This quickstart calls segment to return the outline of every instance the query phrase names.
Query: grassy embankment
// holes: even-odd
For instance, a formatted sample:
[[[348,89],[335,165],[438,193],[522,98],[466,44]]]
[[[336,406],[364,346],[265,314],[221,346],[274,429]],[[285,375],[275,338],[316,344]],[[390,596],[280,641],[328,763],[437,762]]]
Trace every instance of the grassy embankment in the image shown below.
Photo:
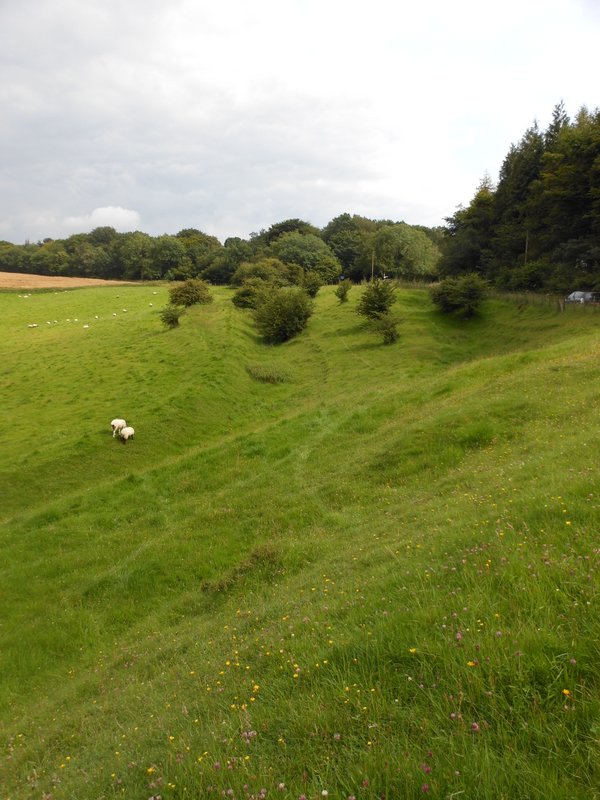
[[[330,288],[321,291],[307,332],[283,347],[264,347],[246,316],[232,306],[228,289],[215,289],[216,303],[189,311],[176,331],[163,331],[156,312],[166,301],[166,288],[122,287],[0,296],[0,369],[2,380],[0,647],[1,724],[0,798],[143,798],[247,797],[330,798],[590,798],[600,796],[599,547],[598,443],[600,383],[598,314],[488,302],[481,319],[463,323],[435,314],[424,291],[403,290],[398,297],[401,340],[388,348],[379,343],[353,311],[361,289],[352,289],[349,304],[339,306]],[[110,436],[109,419],[123,415],[138,431],[126,447]]]

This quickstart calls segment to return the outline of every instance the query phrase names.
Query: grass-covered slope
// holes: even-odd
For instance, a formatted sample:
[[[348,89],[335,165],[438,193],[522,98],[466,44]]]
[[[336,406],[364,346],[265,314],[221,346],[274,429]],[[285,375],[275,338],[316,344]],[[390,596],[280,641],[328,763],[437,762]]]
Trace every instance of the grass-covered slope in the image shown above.
[[[400,342],[384,347],[353,312],[360,288],[341,306],[330,289],[321,290],[307,331],[276,349],[260,343],[247,315],[233,307],[228,289],[214,289],[215,304],[190,310],[176,331],[163,330],[157,313],[167,300],[167,288],[121,287],[0,297],[1,446],[0,689],[0,798],[160,798],[343,797],[598,798],[600,717],[598,538],[599,315],[488,302],[480,319],[463,323],[435,314],[424,291],[399,293]],[[112,438],[109,422],[122,415],[137,429],[127,446]]]

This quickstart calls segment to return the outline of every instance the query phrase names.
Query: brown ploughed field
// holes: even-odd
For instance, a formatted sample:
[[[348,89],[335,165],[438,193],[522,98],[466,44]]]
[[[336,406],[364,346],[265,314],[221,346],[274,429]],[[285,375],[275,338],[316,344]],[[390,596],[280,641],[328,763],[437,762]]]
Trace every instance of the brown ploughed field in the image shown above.
[[[32,274],[18,273],[0,272],[0,290],[5,289],[62,289],[92,286],[102,286],[121,285],[129,282],[124,281],[95,279],[91,278],[79,277],[45,276]]]

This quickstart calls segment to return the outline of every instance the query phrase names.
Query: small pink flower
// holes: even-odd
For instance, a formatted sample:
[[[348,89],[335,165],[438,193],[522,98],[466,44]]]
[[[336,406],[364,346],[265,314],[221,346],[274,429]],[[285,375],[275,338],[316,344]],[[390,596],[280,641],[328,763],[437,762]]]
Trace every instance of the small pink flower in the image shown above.
[[[463,637],[462,638],[462,633],[459,629],[456,634],[455,637],[456,641],[461,641]]]
[[[220,762],[215,762],[213,766],[214,769],[218,771],[219,770],[221,769],[221,765]]]
[[[472,722],[471,725],[471,730],[474,732],[479,732],[480,729],[478,723],[476,722]]]
[[[427,793],[430,791],[430,787],[429,784],[425,783],[424,783],[421,788],[421,789],[423,793]]]
[[[341,734],[337,733],[335,733],[333,737],[335,741],[340,741],[341,738]]]

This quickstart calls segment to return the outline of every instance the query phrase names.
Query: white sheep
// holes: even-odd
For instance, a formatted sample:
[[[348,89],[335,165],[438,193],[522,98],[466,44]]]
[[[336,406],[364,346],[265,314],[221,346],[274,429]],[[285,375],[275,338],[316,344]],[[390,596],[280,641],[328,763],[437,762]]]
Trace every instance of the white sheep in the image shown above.
[[[135,431],[133,427],[129,426],[124,426],[120,431],[120,436],[124,444],[131,438],[132,439],[134,437]]]
[[[111,427],[113,432],[113,437],[122,431],[121,430],[127,426],[126,420],[118,418],[114,418],[111,423]]]

